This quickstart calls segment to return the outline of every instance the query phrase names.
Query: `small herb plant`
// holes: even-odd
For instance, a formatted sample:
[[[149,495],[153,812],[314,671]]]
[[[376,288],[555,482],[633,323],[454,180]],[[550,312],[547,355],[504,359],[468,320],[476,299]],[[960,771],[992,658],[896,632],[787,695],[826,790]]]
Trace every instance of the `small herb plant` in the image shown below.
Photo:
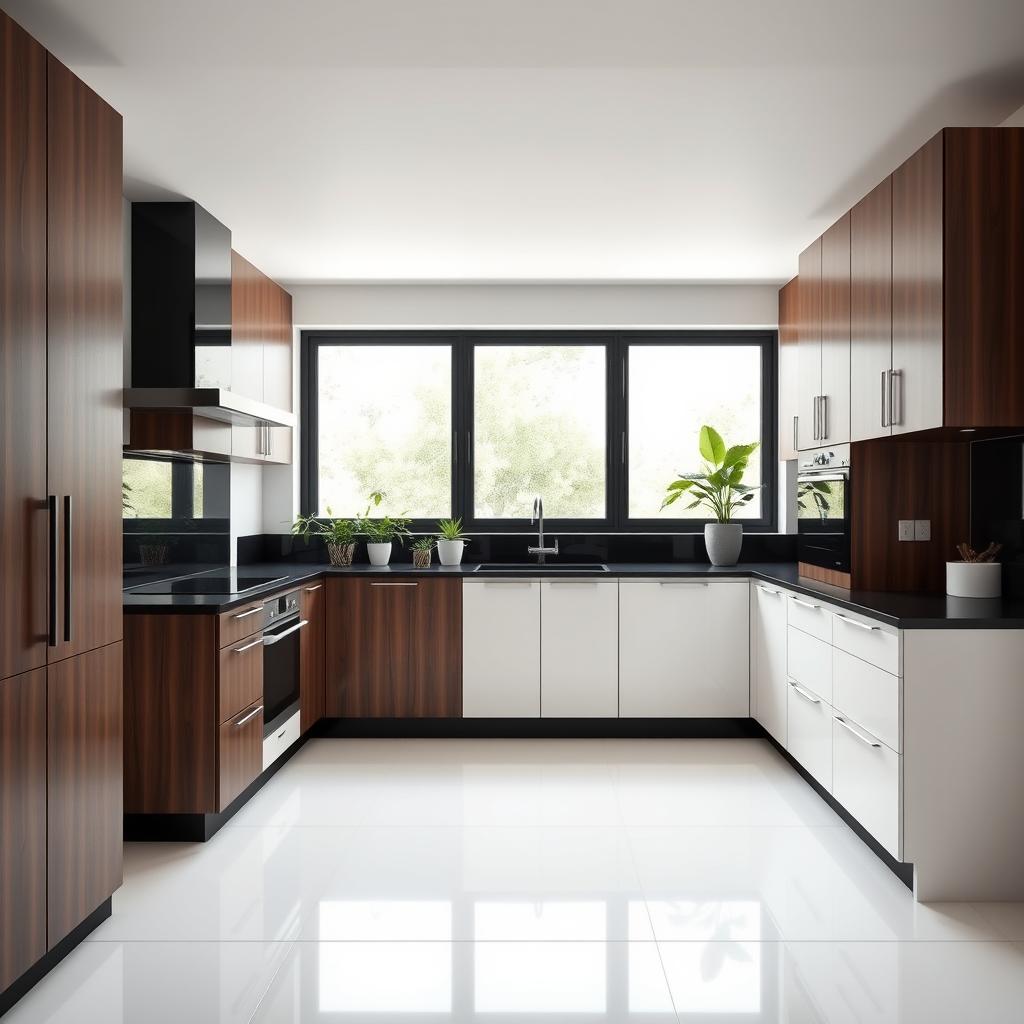
[[[396,517],[388,516],[370,517],[371,511],[380,506],[386,497],[386,493],[376,489],[369,496],[369,503],[364,513],[358,520],[358,532],[366,538],[368,543],[379,543],[384,544],[396,541],[403,545],[405,539],[411,536],[408,528],[411,520],[404,515]]]
[[[443,519],[438,522],[438,528],[442,539],[448,541],[460,541],[468,542],[469,538],[462,533],[462,520],[458,518],[454,519]]]
[[[432,551],[436,543],[436,538],[429,536],[415,539],[410,546],[412,551],[417,552],[428,552]]]
[[[314,515],[299,517],[292,526],[292,534],[307,538],[311,535],[324,538],[327,543],[345,547],[356,542],[359,531],[358,522],[352,519],[334,518],[331,506],[326,507],[328,518],[322,519]]]
[[[704,424],[699,434],[699,450],[706,463],[700,473],[679,473],[679,478],[669,484],[661,509],[671,506],[684,495],[693,499],[686,509],[705,507],[718,523],[730,523],[737,509],[753,500],[760,486],[743,485],[742,479],[751,455],[759,446],[759,442],[728,447],[714,428]]]

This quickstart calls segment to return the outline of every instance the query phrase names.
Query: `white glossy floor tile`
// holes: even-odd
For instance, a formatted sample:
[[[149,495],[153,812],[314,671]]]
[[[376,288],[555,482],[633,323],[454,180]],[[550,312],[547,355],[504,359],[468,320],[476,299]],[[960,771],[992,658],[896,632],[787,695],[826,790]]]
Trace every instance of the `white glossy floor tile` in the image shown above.
[[[975,908],[983,918],[996,932],[999,938],[1020,942],[1024,942],[1024,902],[994,902],[974,904]]]

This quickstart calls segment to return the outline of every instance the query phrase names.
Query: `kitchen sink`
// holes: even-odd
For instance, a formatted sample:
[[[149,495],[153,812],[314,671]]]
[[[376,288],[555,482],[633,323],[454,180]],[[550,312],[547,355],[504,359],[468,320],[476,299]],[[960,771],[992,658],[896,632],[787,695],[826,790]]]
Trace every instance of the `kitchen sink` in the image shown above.
[[[605,572],[609,572],[608,565],[601,563],[554,563],[518,562],[512,563],[483,563],[477,566],[474,571],[492,572],[505,572],[525,574],[548,573],[562,573],[575,574]]]

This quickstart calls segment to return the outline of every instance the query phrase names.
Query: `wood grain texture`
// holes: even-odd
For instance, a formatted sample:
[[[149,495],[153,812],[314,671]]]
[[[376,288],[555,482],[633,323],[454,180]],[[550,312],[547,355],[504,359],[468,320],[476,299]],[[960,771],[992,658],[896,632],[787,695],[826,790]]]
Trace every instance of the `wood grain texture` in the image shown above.
[[[300,634],[300,687],[301,730],[303,734],[325,715],[326,616],[326,585],[323,579],[305,582],[300,593],[300,614],[309,624]]]
[[[264,601],[278,595],[267,595],[217,615],[218,649],[235,644],[252,635],[262,629],[262,612]]]
[[[122,117],[51,55],[48,59],[48,148],[47,197],[47,449],[49,493],[73,499],[72,562],[72,636],[47,653],[51,663],[122,639],[122,525],[120,496],[122,427],[123,341]],[[65,634],[63,543],[58,569],[60,638]]]
[[[46,664],[47,607],[46,411],[46,52],[4,13],[0,11],[0,411],[0,679]]]
[[[462,713],[462,585],[459,579],[433,579],[389,581],[350,577],[328,579],[327,618],[327,715],[334,717],[369,718],[459,718]]]
[[[262,772],[263,730],[262,695],[259,700],[219,727],[218,751],[218,810],[223,811]]]
[[[851,455],[853,479],[851,566],[852,585],[859,589],[882,591],[945,591],[945,562],[955,556],[954,544],[970,536],[970,451],[967,443],[880,440],[855,443]],[[899,519],[931,519],[932,540],[927,542],[898,542]]]
[[[264,274],[233,249],[231,255],[232,294],[231,299],[232,330],[231,351],[231,392],[263,401],[263,349],[267,326],[272,314],[267,302],[270,293],[263,286]]]
[[[798,562],[798,576],[847,589],[851,589],[851,574],[825,568],[807,563]]]
[[[221,649],[218,656],[218,723],[223,723],[260,699],[263,693],[263,646],[260,633],[241,642]]]
[[[52,948],[112,894],[122,881],[122,761],[123,755],[122,646],[120,642],[48,666],[47,680],[47,946]]]
[[[217,627],[216,616],[195,614],[133,614],[125,616],[125,749],[124,760],[125,808],[127,813],[211,813],[217,810]]]
[[[0,681],[0,993],[46,953],[46,858],[47,698],[46,668],[42,668]]]
[[[799,255],[798,371],[798,402],[797,406],[799,446],[801,450],[815,447],[820,443],[816,435],[815,420],[815,399],[821,392],[821,239],[819,238]]]
[[[821,345],[822,443],[835,444],[848,442],[850,437],[850,349],[851,345],[850,300],[851,271],[850,262],[850,214],[846,213],[825,232],[821,240]]]
[[[213,456],[216,461],[228,461],[231,454],[232,433],[231,425],[187,412],[132,410],[130,414],[129,443],[125,446],[126,450],[184,452]]]
[[[779,290],[778,300],[779,386],[778,404],[779,408],[779,458],[784,461],[796,458],[798,449],[795,435],[798,412],[798,356],[799,278],[794,278]]]
[[[292,368],[292,296],[269,278],[264,278],[263,287],[268,292],[267,303],[270,319],[264,334],[263,369],[263,399],[267,404],[291,412],[293,405]]]
[[[943,134],[939,133],[892,174],[892,366],[898,375],[892,434],[902,434],[943,425]]]
[[[944,130],[945,160],[943,275],[945,302],[944,333],[944,401],[945,425],[955,427],[1024,427],[1024,128],[952,128]]]
[[[890,435],[891,427],[883,424],[883,386],[884,374],[892,367],[892,180],[889,176],[852,209],[850,216],[851,260],[850,318],[851,324],[851,438],[855,441]]]

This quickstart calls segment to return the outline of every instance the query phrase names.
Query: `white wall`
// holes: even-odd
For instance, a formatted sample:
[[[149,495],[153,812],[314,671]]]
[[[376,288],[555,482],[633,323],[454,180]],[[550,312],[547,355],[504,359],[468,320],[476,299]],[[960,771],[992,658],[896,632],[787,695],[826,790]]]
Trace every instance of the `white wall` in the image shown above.
[[[231,474],[230,487],[230,549],[231,564],[237,564],[237,541],[239,537],[277,531],[264,531],[262,515],[263,499],[263,475],[266,469],[258,465],[232,463],[230,467]]]

